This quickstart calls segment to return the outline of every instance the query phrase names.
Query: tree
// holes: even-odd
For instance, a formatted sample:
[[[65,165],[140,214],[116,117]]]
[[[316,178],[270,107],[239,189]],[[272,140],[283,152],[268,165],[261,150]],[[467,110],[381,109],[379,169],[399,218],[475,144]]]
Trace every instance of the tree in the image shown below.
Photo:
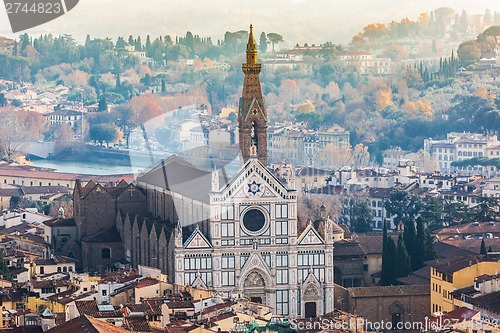
[[[434,243],[432,235],[430,233],[426,233],[425,240],[425,258],[424,256],[425,261],[433,260],[436,259],[436,254],[433,247],[433,243]]]
[[[166,93],[167,92],[166,88],[166,84],[165,79],[161,79],[161,91],[162,93]]]
[[[232,122],[232,123],[236,123],[237,121],[237,116],[235,112],[232,112],[228,114],[227,119],[228,120]]]
[[[410,259],[411,267],[413,267],[414,266],[413,261],[415,254],[416,236],[415,225],[413,220],[410,220],[406,223],[403,236],[405,247],[411,260]]]
[[[268,35],[267,33],[267,37],[271,43],[272,47],[272,51],[274,54],[275,50],[275,45],[277,45],[279,43],[284,41],[283,37],[279,34],[275,33],[269,33]]]
[[[420,215],[417,219],[416,236],[415,241],[414,252],[411,263],[412,263],[412,270],[415,271],[423,267],[424,266],[425,248],[425,233],[423,221]]]
[[[481,50],[478,46],[476,41],[467,41],[460,44],[458,49],[457,54],[460,60],[461,66],[465,67],[475,62],[480,59],[481,55]]]
[[[0,107],[3,107],[7,105],[8,103],[7,98],[6,100],[5,95],[4,93],[0,93]]]
[[[259,45],[259,49],[260,53],[266,53],[267,49],[267,38],[265,33],[263,31],[260,36]]]
[[[494,221],[500,219],[500,212],[497,211],[497,209],[500,204],[500,199],[496,197],[489,197],[483,196],[478,198],[479,204],[472,208],[472,219],[475,221],[479,221],[483,222]]]
[[[390,284],[392,273],[392,269],[391,265],[393,264],[389,257],[388,247],[387,224],[386,220],[384,218],[383,229],[383,243],[382,266],[381,278],[380,282],[382,286],[383,285],[386,286]]]
[[[113,124],[107,123],[105,124],[99,124],[91,126],[89,132],[90,139],[101,144],[102,145],[104,141],[109,148],[109,143],[113,142],[113,141],[117,140],[118,136],[118,128]]]
[[[403,238],[400,233],[398,237],[398,244],[397,249],[396,260],[394,270],[394,279],[408,276],[411,272],[411,265],[410,258],[405,245]]]
[[[23,111],[4,111],[2,114],[2,120],[0,123],[0,157],[9,160],[18,154],[22,154],[24,149],[24,142],[39,138],[43,131],[43,118],[39,113]]]
[[[371,225],[372,217],[372,212],[368,204],[368,201],[363,198],[357,198],[352,200],[350,212],[350,226],[354,232],[358,232],[359,233],[371,231],[372,227]]]
[[[384,257],[385,259],[385,266],[383,260],[382,267],[383,265],[381,284],[385,286],[393,285],[395,282],[395,275],[394,275],[397,256],[397,250],[393,239],[390,235],[387,239],[386,253]]]
[[[481,242],[480,250],[480,254],[487,254],[487,251],[484,239],[482,239]]]
[[[402,190],[395,190],[390,193],[390,198],[384,204],[386,211],[392,215],[394,215],[394,221],[396,225],[401,221],[406,224],[410,220],[414,219],[420,212],[422,208],[422,201],[416,196],[411,194],[406,191]]]
[[[101,97],[99,100],[98,107],[98,111],[100,112],[107,111],[108,109],[108,105],[105,97]]]

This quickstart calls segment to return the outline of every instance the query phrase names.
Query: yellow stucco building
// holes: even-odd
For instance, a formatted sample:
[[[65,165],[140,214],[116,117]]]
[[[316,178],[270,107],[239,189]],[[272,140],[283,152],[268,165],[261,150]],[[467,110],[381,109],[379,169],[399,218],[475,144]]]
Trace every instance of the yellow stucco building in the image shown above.
[[[475,278],[483,274],[494,275],[500,272],[500,257],[489,255],[471,255],[453,259],[441,260],[436,260],[429,263],[431,270],[430,275],[431,279],[430,283],[431,293],[431,313],[440,312],[449,312],[455,309],[453,302],[452,292],[458,289],[473,285]]]

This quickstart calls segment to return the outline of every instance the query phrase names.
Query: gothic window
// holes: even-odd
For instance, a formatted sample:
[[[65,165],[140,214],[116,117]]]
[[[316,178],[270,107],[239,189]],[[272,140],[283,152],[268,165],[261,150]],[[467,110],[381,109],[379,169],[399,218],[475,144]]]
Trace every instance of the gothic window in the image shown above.
[[[186,256],[184,260],[184,266],[185,270],[189,270],[212,269],[212,257],[210,256],[205,256],[194,255],[190,256]]]
[[[276,293],[276,308],[277,314],[282,315],[288,315],[289,313],[289,291],[287,290],[277,290]]]
[[[288,254],[284,253],[278,253],[276,256],[276,267],[288,267]]]
[[[269,267],[271,267],[271,254],[268,252],[264,252],[261,254],[264,260]]]
[[[324,253],[317,251],[314,252],[312,251],[308,252],[298,254],[298,265],[301,266],[322,266],[325,264],[325,260]]]
[[[275,207],[276,218],[287,218],[288,216],[288,209],[287,204],[277,204]]]
[[[234,254],[225,254],[222,257],[221,269],[235,268],[235,258]]]
[[[287,269],[277,269],[276,272],[276,283],[279,284],[288,284],[288,276],[289,270]]]
[[[109,248],[103,248],[101,251],[101,258],[104,259],[110,259],[111,257],[111,249]]]
[[[234,229],[234,223],[230,222],[232,223],[221,223],[221,236],[224,237],[233,237],[235,236]]]
[[[248,259],[250,255],[248,254],[250,253],[242,253],[240,256],[240,267],[243,267]]]
[[[221,217],[222,220],[233,220],[234,218],[234,207],[232,206],[222,206]]]
[[[276,221],[275,224],[276,232],[276,236],[288,235],[288,221]]]
[[[233,271],[223,271],[221,276],[222,278],[222,286],[234,286],[235,284],[235,272]]]

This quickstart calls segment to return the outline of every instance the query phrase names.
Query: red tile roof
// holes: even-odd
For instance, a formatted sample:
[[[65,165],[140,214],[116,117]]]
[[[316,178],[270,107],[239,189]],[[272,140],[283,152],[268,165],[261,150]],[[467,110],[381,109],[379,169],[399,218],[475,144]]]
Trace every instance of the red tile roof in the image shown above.
[[[82,332],[95,333],[131,333],[125,329],[106,322],[104,322],[89,316],[84,315],[66,322],[47,331],[47,332],[52,333]]]
[[[147,277],[146,278],[139,280],[136,285],[136,288],[142,288],[154,285],[159,284],[159,281],[155,279]]]

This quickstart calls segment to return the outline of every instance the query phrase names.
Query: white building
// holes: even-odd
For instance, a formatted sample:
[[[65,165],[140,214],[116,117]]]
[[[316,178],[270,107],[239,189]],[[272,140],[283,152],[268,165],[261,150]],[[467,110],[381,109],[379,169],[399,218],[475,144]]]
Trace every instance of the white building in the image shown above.
[[[471,159],[475,157],[489,157],[496,153],[500,144],[496,135],[485,135],[474,133],[458,133],[452,132],[447,134],[447,138],[443,140],[436,140],[428,139],[424,140],[424,148],[433,158],[437,163],[440,171],[445,174],[450,174],[456,171],[464,174],[488,172],[487,167],[475,166],[456,168],[451,165],[453,161]]]
[[[204,234],[198,227],[183,244],[182,239],[182,229],[178,228],[176,232],[176,243],[175,283],[203,287],[211,287],[226,294],[241,293],[254,300],[274,307],[277,314],[296,316],[314,316],[333,311],[333,243],[337,236],[334,232],[334,222],[325,216],[320,219],[324,231],[322,235],[310,222],[304,231],[299,232],[297,221],[297,195],[295,191],[288,189],[257,160],[252,158],[244,166],[236,176],[222,189],[218,189],[218,175],[214,177],[213,190],[210,194],[210,204],[211,216],[209,235]]]

